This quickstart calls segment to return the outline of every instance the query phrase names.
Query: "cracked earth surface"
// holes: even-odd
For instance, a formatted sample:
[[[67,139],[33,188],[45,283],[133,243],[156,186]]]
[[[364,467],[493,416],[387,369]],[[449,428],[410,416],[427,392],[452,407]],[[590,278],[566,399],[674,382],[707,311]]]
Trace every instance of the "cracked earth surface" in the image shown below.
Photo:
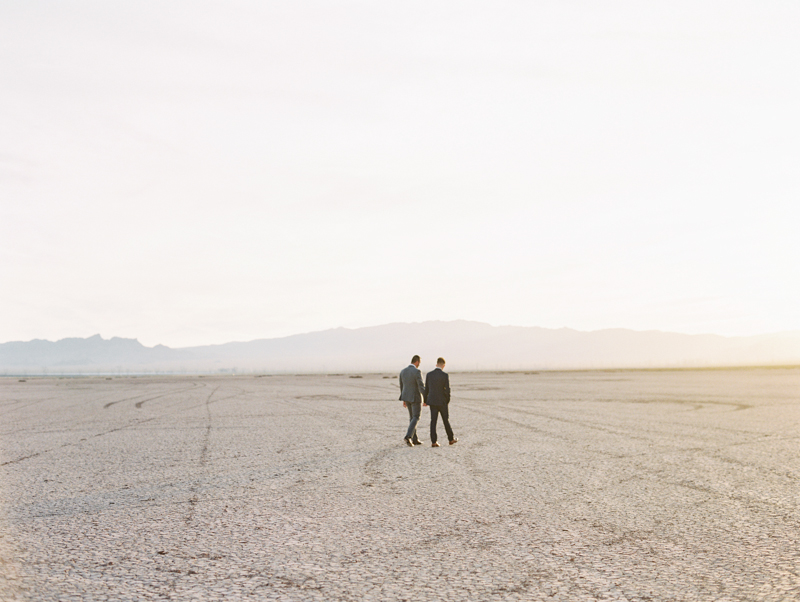
[[[408,448],[402,442],[408,415],[397,398],[396,375],[162,377],[0,378],[0,599],[5,600],[631,600],[800,600],[800,430],[800,369],[757,370],[494,373],[452,373],[451,419],[459,444]],[[419,434],[427,442],[429,411],[424,407]]]

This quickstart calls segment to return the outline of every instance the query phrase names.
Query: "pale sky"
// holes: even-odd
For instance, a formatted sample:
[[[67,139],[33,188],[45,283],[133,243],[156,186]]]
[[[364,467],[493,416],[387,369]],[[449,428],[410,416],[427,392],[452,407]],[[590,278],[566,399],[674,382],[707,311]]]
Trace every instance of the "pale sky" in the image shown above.
[[[45,2],[37,0],[0,0],[0,341],[102,334],[178,346],[256,339],[342,326],[357,327],[401,321],[468,319],[496,324],[593,329],[615,327],[740,335],[800,329],[800,7],[793,1],[430,1]]]

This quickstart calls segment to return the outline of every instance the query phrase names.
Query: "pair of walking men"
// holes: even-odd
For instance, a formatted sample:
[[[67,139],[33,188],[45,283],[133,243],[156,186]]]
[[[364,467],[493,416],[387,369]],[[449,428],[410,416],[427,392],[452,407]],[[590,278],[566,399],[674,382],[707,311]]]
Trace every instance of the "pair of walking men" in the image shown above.
[[[422,443],[417,436],[416,427],[420,417],[422,405],[429,406],[431,411],[430,434],[432,447],[440,447],[437,438],[436,426],[439,414],[442,419],[450,446],[458,441],[454,436],[449,421],[448,405],[450,401],[449,375],[442,370],[445,366],[445,360],[441,357],[437,359],[436,369],[427,373],[424,386],[419,368],[420,360],[419,355],[414,355],[409,366],[400,372],[399,378],[400,386],[400,399],[408,410],[410,420],[408,429],[404,440],[408,446],[421,445]]]

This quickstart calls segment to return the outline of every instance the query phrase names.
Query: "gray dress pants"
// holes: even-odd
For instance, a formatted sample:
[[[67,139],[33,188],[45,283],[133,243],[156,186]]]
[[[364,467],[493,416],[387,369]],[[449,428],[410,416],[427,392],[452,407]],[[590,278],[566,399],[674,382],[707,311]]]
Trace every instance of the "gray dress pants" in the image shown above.
[[[420,418],[421,410],[421,402],[405,402],[409,413],[409,426],[406,434],[405,439],[410,439],[415,443],[419,441],[416,431],[416,427]]]

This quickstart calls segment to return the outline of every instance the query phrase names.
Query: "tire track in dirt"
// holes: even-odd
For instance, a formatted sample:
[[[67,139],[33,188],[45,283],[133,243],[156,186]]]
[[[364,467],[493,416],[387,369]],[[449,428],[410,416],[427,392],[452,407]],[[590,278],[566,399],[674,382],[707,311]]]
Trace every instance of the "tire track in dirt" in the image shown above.
[[[66,448],[77,446],[90,439],[103,436],[155,420],[155,417],[145,419],[137,420],[122,426],[114,428],[82,438],[76,442],[69,442],[57,447],[45,450],[0,463],[0,467],[14,464],[49,453]]]
[[[0,467],[13,465],[34,458],[59,450],[80,445],[86,441],[153,421],[161,417],[155,416],[143,419],[136,419],[121,426],[108,429],[98,433],[82,437],[77,441],[65,443],[59,446],[32,453],[0,463]],[[208,386],[204,383],[193,382],[191,387],[185,387],[143,400],[139,403],[156,399]],[[142,397],[138,395],[111,403],[110,405],[121,402]],[[70,428],[74,428],[78,425],[74,425]],[[180,403],[181,399],[175,402]],[[110,406],[106,404],[105,408]]]
[[[210,409],[211,399],[220,388],[220,384],[211,391],[204,404],[205,408],[206,427],[202,439],[202,443],[198,463],[201,470],[207,469],[210,439],[212,427],[212,423]],[[190,496],[188,502],[188,509],[187,514],[184,519],[184,523],[188,526],[193,522],[195,514],[195,507],[199,500],[198,493],[201,481],[197,480],[189,487]],[[221,401],[224,399],[228,399],[232,396],[215,401]]]
[[[140,409],[145,402],[149,401],[173,394],[188,391],[200,387],[201,383],[192,383],[192,386],[179,389],[174,389],[139,401],[134,404],[136,408]],[[103,409],[107,409],[117,404],[132,400],[147,394],[138,395],[106,403],[103,407]]]

